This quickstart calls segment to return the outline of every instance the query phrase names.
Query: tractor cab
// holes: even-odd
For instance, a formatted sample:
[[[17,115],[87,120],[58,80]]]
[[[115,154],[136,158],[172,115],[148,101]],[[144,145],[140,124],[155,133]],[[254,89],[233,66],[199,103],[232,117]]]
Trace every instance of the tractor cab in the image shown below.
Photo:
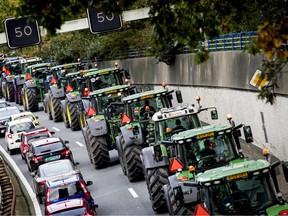
[[[87,81],[88,87],[90,91],[94,91],[112,86],[122,85],[127,84],[130,78],[130,76],[127,70],[116,68],[118,67],[115,67],[111,68],[107,68],[99,70],[97,68],[91,69],[90,68],[89,73],[83,76]]]

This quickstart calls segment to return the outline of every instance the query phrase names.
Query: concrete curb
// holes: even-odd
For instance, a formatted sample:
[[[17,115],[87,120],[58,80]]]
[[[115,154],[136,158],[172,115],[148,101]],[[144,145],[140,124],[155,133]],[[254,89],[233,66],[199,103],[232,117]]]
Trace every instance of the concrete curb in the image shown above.
[[[32,189],[28,182],[21,171],[17,165],[7,152],[4,150],[2,146],[0,146],[0,152],[3,158],[7,164],[13,172],[15,176],[18,180],[19,185],[20,184],[24,194],[27,199],[28,203],[27,203],[32,214],[33,215],[42,216],[42,214],[40,206],[37,199],[36,195]]]

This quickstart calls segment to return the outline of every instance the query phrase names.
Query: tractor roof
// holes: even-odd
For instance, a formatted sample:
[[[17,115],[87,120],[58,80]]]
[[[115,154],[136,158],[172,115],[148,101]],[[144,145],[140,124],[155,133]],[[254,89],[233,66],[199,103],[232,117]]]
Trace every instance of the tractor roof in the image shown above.
[[[91,72],[88,70],[86,70],[90,72],[82,77],[91,77],[95,76],[94,77],[103,75],[113,73],[120,71],[120,69],[116,67],[112,67],[114,68],[107,68],[99,70],[97,68],[97,71],[94,67],[93,70],[91,69],[90,68]]]
[[[77,63],[72,63],[60,65],[55,66],[50,69],[52,70],[59,70],[72,68],[79,65],[83,65],[82,64],[81,62],[75,62]]]
[[[187,139],[198,136],[196,137],[199,139],[206,137],[211,137],[215,135],[215,133],[218,133],[222,131],[231,131],[232,127],[233,129],[232,125],[228,124],[217,124],[215,125],[209,125],[198,128],[187,130],[179,133],[172,136],[172,140],[175,141],[184,140],[182,139]]]
[[[166,89],[156,89],[154,90],[153,90],[142,92],[125,97],[121,100],[124,102],[131,103],[133,100],[137,99],[137,100],[141,99],[139,100],[144,100],[150,98],[152,98],[156,96],[160,96],[162,93],[166,93],[169,91]]]
[[[41,63],[37,64],[34,64],[26,67],[28,68],[37,69],[38,68],[47,67],[51,66],[51,63]]]
[[[121,92],[125,91],[129,89],[129,86],[127,85],[115,85],[117,86],[113,86],[101,89],[94,91],[89,94],[89,97],[93,97],[102,96],[102,94],[108,95],[109,94],[114,93]]]
[[[167,108],[163,108],[157,112],[152,116],[152,120],[155,122],[173,118],[188,115],[197,114],[198,112],[198,111],[194,106],[188,105],[179,105],[181,106]]]
[[[270,163],[268,161],[261,159],[257,160],[246,160],[242,162],[237,163],[224,166],[208,170],[202,173],[197,175],[197,182],[201,182],[202,183],[216,180],[226,178],[224,179],[230,180],[238,178],[240,178],[248,176],[248,173],[251,172],[263,170],[265,169],[265,170],[270,167]]]

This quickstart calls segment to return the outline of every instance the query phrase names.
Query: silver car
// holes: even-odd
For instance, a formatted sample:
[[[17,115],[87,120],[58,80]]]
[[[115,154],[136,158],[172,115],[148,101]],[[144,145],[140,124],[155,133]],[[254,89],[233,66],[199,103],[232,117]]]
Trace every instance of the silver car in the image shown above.
[[[59,178],[76,174],[77,172],[82,177],[80,170],[77,166],[80,163],[75,163],[75,165],[68,159],[64,159],[62,160],[58,160],[40,165],[37,170],[31,173],[31,174],[33,178],[34,190],[37,196],[40,203],[41,204],[43,203],[42,198],[42,197],[44,193],[44,186],[46,182],[47,181],[52,180],[56,178]]]

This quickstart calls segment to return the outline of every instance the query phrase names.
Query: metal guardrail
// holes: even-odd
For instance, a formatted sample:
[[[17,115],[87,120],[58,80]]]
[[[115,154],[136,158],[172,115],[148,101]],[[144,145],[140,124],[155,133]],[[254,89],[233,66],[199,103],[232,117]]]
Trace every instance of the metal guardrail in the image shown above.
[[[247,44],[251,43],[251,39],[257,37],[257,33],[255,32],[242,32],[240,33],[225,34],[214,38],[205,40],[206,41],[200,42],[200,46],[205,47],[209,52],[218,51],[239,50],[243,50]],[[150,52],[148,51],[152,48],[150,47],[144,47],[140,48],[129,48],[127,51],[127,56],[119,55],[119,59],[128,58],[137,58],[142,57],[151,56]],[[184,47],[178,50],[178,54],[182,54],[193,53],[197,52],[197,50],[191,50],[187,47]]]

